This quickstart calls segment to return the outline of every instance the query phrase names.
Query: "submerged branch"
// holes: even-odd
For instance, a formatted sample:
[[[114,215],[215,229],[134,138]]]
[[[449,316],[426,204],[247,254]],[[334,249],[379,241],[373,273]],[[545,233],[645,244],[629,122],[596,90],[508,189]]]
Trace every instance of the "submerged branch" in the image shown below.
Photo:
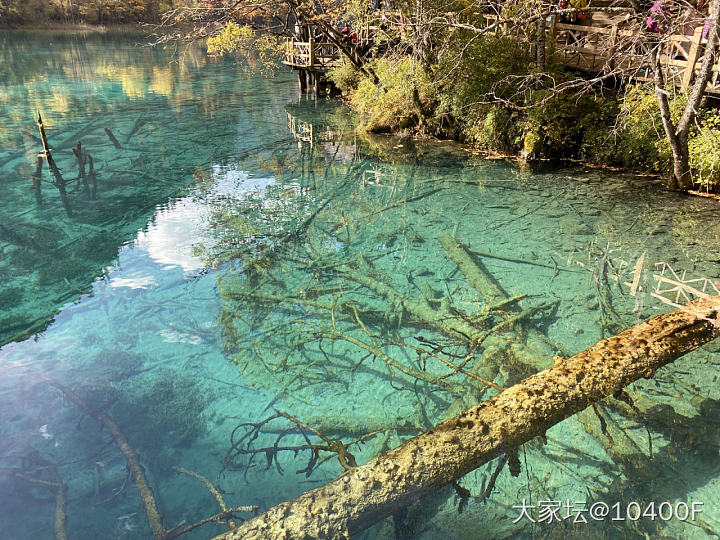
[[[693,302],[672,312],[654,317],[633,327],[541,372],[531,376],[487,401],[468,410],[393,450],[319,488],[306,493],[293,501],[280,504],[232,531],[217,536],[215,540],[291,537],[295,539],[330,538],[347,538],[495,458],[546,432],[549,428],[608,396],[619,393],[624,387],[639,379],[652,377],[658,369],[720,335],[720,296]]]

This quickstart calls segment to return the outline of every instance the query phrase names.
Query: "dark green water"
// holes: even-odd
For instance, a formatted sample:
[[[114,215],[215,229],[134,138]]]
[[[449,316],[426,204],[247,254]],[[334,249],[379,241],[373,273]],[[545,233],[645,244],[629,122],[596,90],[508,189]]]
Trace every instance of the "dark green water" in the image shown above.
[[[0,360],[0,528],[3,539],[52,538],[55,491],[49,463],[67,487],[68,534],[72,539],[151,538],[141,503],[111,434],[38,373],[73,391],[88,407],[112,417],[140,455],[168,528],[217,513],[217,505],[205,486],[174,467],[193,470],[218,485],[230,506],[257,505],[262,509],[324,483],[342,471],[337,459],[325,452],[316,463],[307,450],[272,453],[273,445],[292,447],[323,443],[316,434],[297,435],[288,419],[276,418],[250,432],[251,426],[281,410],[331,438],[350,442],[377,431],[349,449],[360,463],[492,393],[447,366],[469,358],[465,368],[506,386],[550,362],[552,356],[576,353],[602,338],[685,300],[720,288],[718,203],[666,193],[647,180],[582,169],[526,170],[473,157],[456,146],[353,135],[349,116],[332,101],[299,99],[290,73],[269,80],[250,75],[230,61],[214,62],[192,47],[180,59],[164,51],[135,46],[141,36],[0,33],[0,176],[5,194],[0,205]],[[602,433],[592,436],[573,418],[520,449],[521,475],[514,479],[505,467],[487,501],[478,500],[497,463],[475,470],[460,482],[473,494],[461,515],[453,489],[444,489],[412,508],[402,523],[407,538],[646,538],[707,538],[720,529],[717,355],[712,347],[686,357],[632,388],[654,404],[647,416],[627,418],[605,405],[601,411],[616,435],[612,448]],[[447,256],[439,240],[447,234],[466,244],[508,297],[526,294],[521,307],[544,306],[513,332],[497,331],[470,355],[458,329],[486,329],[507,316],[482,309],[503,297],[480,294]],[[574,520],[573,516],[596,502],[632,503],[705,503],[696,519]],[[42,111],[55,159],[67,181],[72,217],[68,216],[45,167],[40,202],[31,188],[38,147],[34,115]],[[98,179],[96,199],[85,193],[71,149],[79,139],[93,159]],[[570,519],[534,524],[519,515],[521,501],[537,506],[558,500]],[[391,521],[362,534],[363,538],[396,538]],[[209,524],[183,537],[209,538],[225,529]],[[122,148],[115,148],[105,129],[116,136]]]

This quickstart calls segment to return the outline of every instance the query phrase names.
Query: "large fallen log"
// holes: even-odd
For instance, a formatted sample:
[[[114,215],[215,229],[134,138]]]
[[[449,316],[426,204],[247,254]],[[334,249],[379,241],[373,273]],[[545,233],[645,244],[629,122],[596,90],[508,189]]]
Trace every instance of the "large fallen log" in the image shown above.
[[[490,399],[406,442],[396,449],[371,460],[368,464],[353,469],[322,487],[312,490],[289,502],[281,503],[229,532],[217,536],[214,540],[346,538],[395,513],[442,486],[446,485],[502,454],[513,453],[518,446],[546,432],[549,428],[608,396],[619,394],[624,387],[643,377],[651,378],[658,369],[720,335],[720,296],[693,302],[672,312],[651,318],[568,359],[556,362],[554,366],[527,378]]]

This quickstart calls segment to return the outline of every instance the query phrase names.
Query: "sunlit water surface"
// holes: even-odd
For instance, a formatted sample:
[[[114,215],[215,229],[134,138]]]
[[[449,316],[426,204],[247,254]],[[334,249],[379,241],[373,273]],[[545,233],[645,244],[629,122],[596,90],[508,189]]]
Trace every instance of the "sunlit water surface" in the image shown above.
[[[201,474],[221,490],[229,506],[257,505],[261,510],[320,485],[343,470],[332,454],[272,449],[325,443],[313,432],[299,437],[286,417],[252,427],[280,410],[332,439],[364,440],[348,448],[360,463],[489,395],[481,386],[441,362],[461,363],[468,351],[456,329],[476,326],[481,332],[509,317],[505,311],[482,312],[485,306],[524,294],[520,307],[544,306],[519,327],[490,334],[465,367],[503,386],[636,322],[720,287],[720,212],[715,201],[666,194],[649,180],[576,168],[534,171],[476,158],[455,145],[353,135],[349,114],[332,101],[300,98],[290,73],[264,80],[231,61],[211,61],[196,47],[180,55],[139,46],[143,37],[109,33],[85,35],[11,32],[0,34],[0,174],[5,195],[0,200],[0,430],[0,530],[7,539],[52,538],[58,484],[67,487],[67,530],[71,539],[152,538],[141,502],[110,432],[68,397],[71,391],[96,416],[106,415],[116,423],[141,457],[167,529],[218,513],[218,505],[204,484],[178,468]],[[632,388],[654,404],[644,417],[620,416],[610,404],[600,410],[617,439],[610,445],[596,417],[568,420],[520,449],[521,475],[513,479],[505,466],[488,498],[479,500],[497,465],[491,462],[460,481],[472,494],[463,513],[454,489],[445,488],[413,507],[397,523],[405,538],[707,538],[720,531],[717,355],[712,347],[689,355]],[[566,520],[533,524],[517,507],[559,500],[562,518],[598,503],[705,503],[696,519]],[[54,156],[68,184],[69,216],[45,166],[39,195],[32,187],[39,148],[35,115],[42,112]],[[441,247],[446,234],[463,244],[497,281],[491,293],[476,290]],[[84,189],[72,149],[78,140],[92,157],[97,178],[96,197]],[[364,538],[396,538],[392,519],[359,535]],[[208,524],[183,537],[209,538],[227,528]]]

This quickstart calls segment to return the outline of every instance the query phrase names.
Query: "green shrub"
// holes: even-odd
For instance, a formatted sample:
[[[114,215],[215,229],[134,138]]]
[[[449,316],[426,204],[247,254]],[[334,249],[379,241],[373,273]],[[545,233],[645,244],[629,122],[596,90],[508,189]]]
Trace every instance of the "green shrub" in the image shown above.
[[[372,132],[396,132],[416,127],[422,131],[428,120],[428,111],[432,111],[434,93],[430,79],[418,62],[409,57],[400,58],[382,58],[373,62],[372,68],[380,80],[378,85],[368,78],[361,79],[351,99],[351,103],[360,113],[364,128]]]
[[[341,91],[343,95],[348,96],[352,94],[356,90],[361,79],[361,75],[357,69],[349,62],[345,61],[339,66],[333,68],[328,72],[328,76],[337,89]]]
[[[473,36],[465,35],[459,30],[453,42],[456,48],[441,56],[435,70],[434,76],[438,83],[438,104],[436,115],[440,122],[450,119],[456,124],[456,134],[462,140],[488,149],[513,150],[514,133],[508,133],[508,127],[514,124],[514,116],[506,106],[490,103],[484,97],[491,92],[504,99],[509,98],[514,90],[513,85],[498,83],[513,75],[523,75],[529,72],[528,54],[516,41],[499,35]]]
[[[586,130],[603,123],[603,114],[602,101],[593,94],[576,95],[569,93],[565,93],[548,96],[548,90],[542,90],[533,93],[532,98],[538,105],[527,110],[523,130],[525,137],[530,132],[540,142],[535,142],[535,153],[548,157],[571,158],[579,157],[583,149],[588,149],[584,143]],[[526,143],[523,150],[528,151]],[[561,72],[557,77],[563,77]]]
[[[695,127],[691,131],[689,142],[689,155],[695,183],[699,184],[704,188],[710,190],[717,190],[720,180],[720,110],[707,108],[700,111]]]
[[[672,170],[672,155],[668,141],[664,132],[658,104],[651,87],[647,85],[634,85],[627,90],[622,101],[616,129],[618,134],[616,158],[621,165],[628,167],[645,169],[657,172]],[[674,99],[671,104],[674,109],[678,109],[679,103]]]
[[[479,130],[475,131],[473,126],[467,126],[466,129],[467,138],[476,142],[483,147],[498,150],[506,150],[509,146],[507,135],[511,116],[510,112],[505,108],[499,105],[495,105],[490,108],[481,124]]]

